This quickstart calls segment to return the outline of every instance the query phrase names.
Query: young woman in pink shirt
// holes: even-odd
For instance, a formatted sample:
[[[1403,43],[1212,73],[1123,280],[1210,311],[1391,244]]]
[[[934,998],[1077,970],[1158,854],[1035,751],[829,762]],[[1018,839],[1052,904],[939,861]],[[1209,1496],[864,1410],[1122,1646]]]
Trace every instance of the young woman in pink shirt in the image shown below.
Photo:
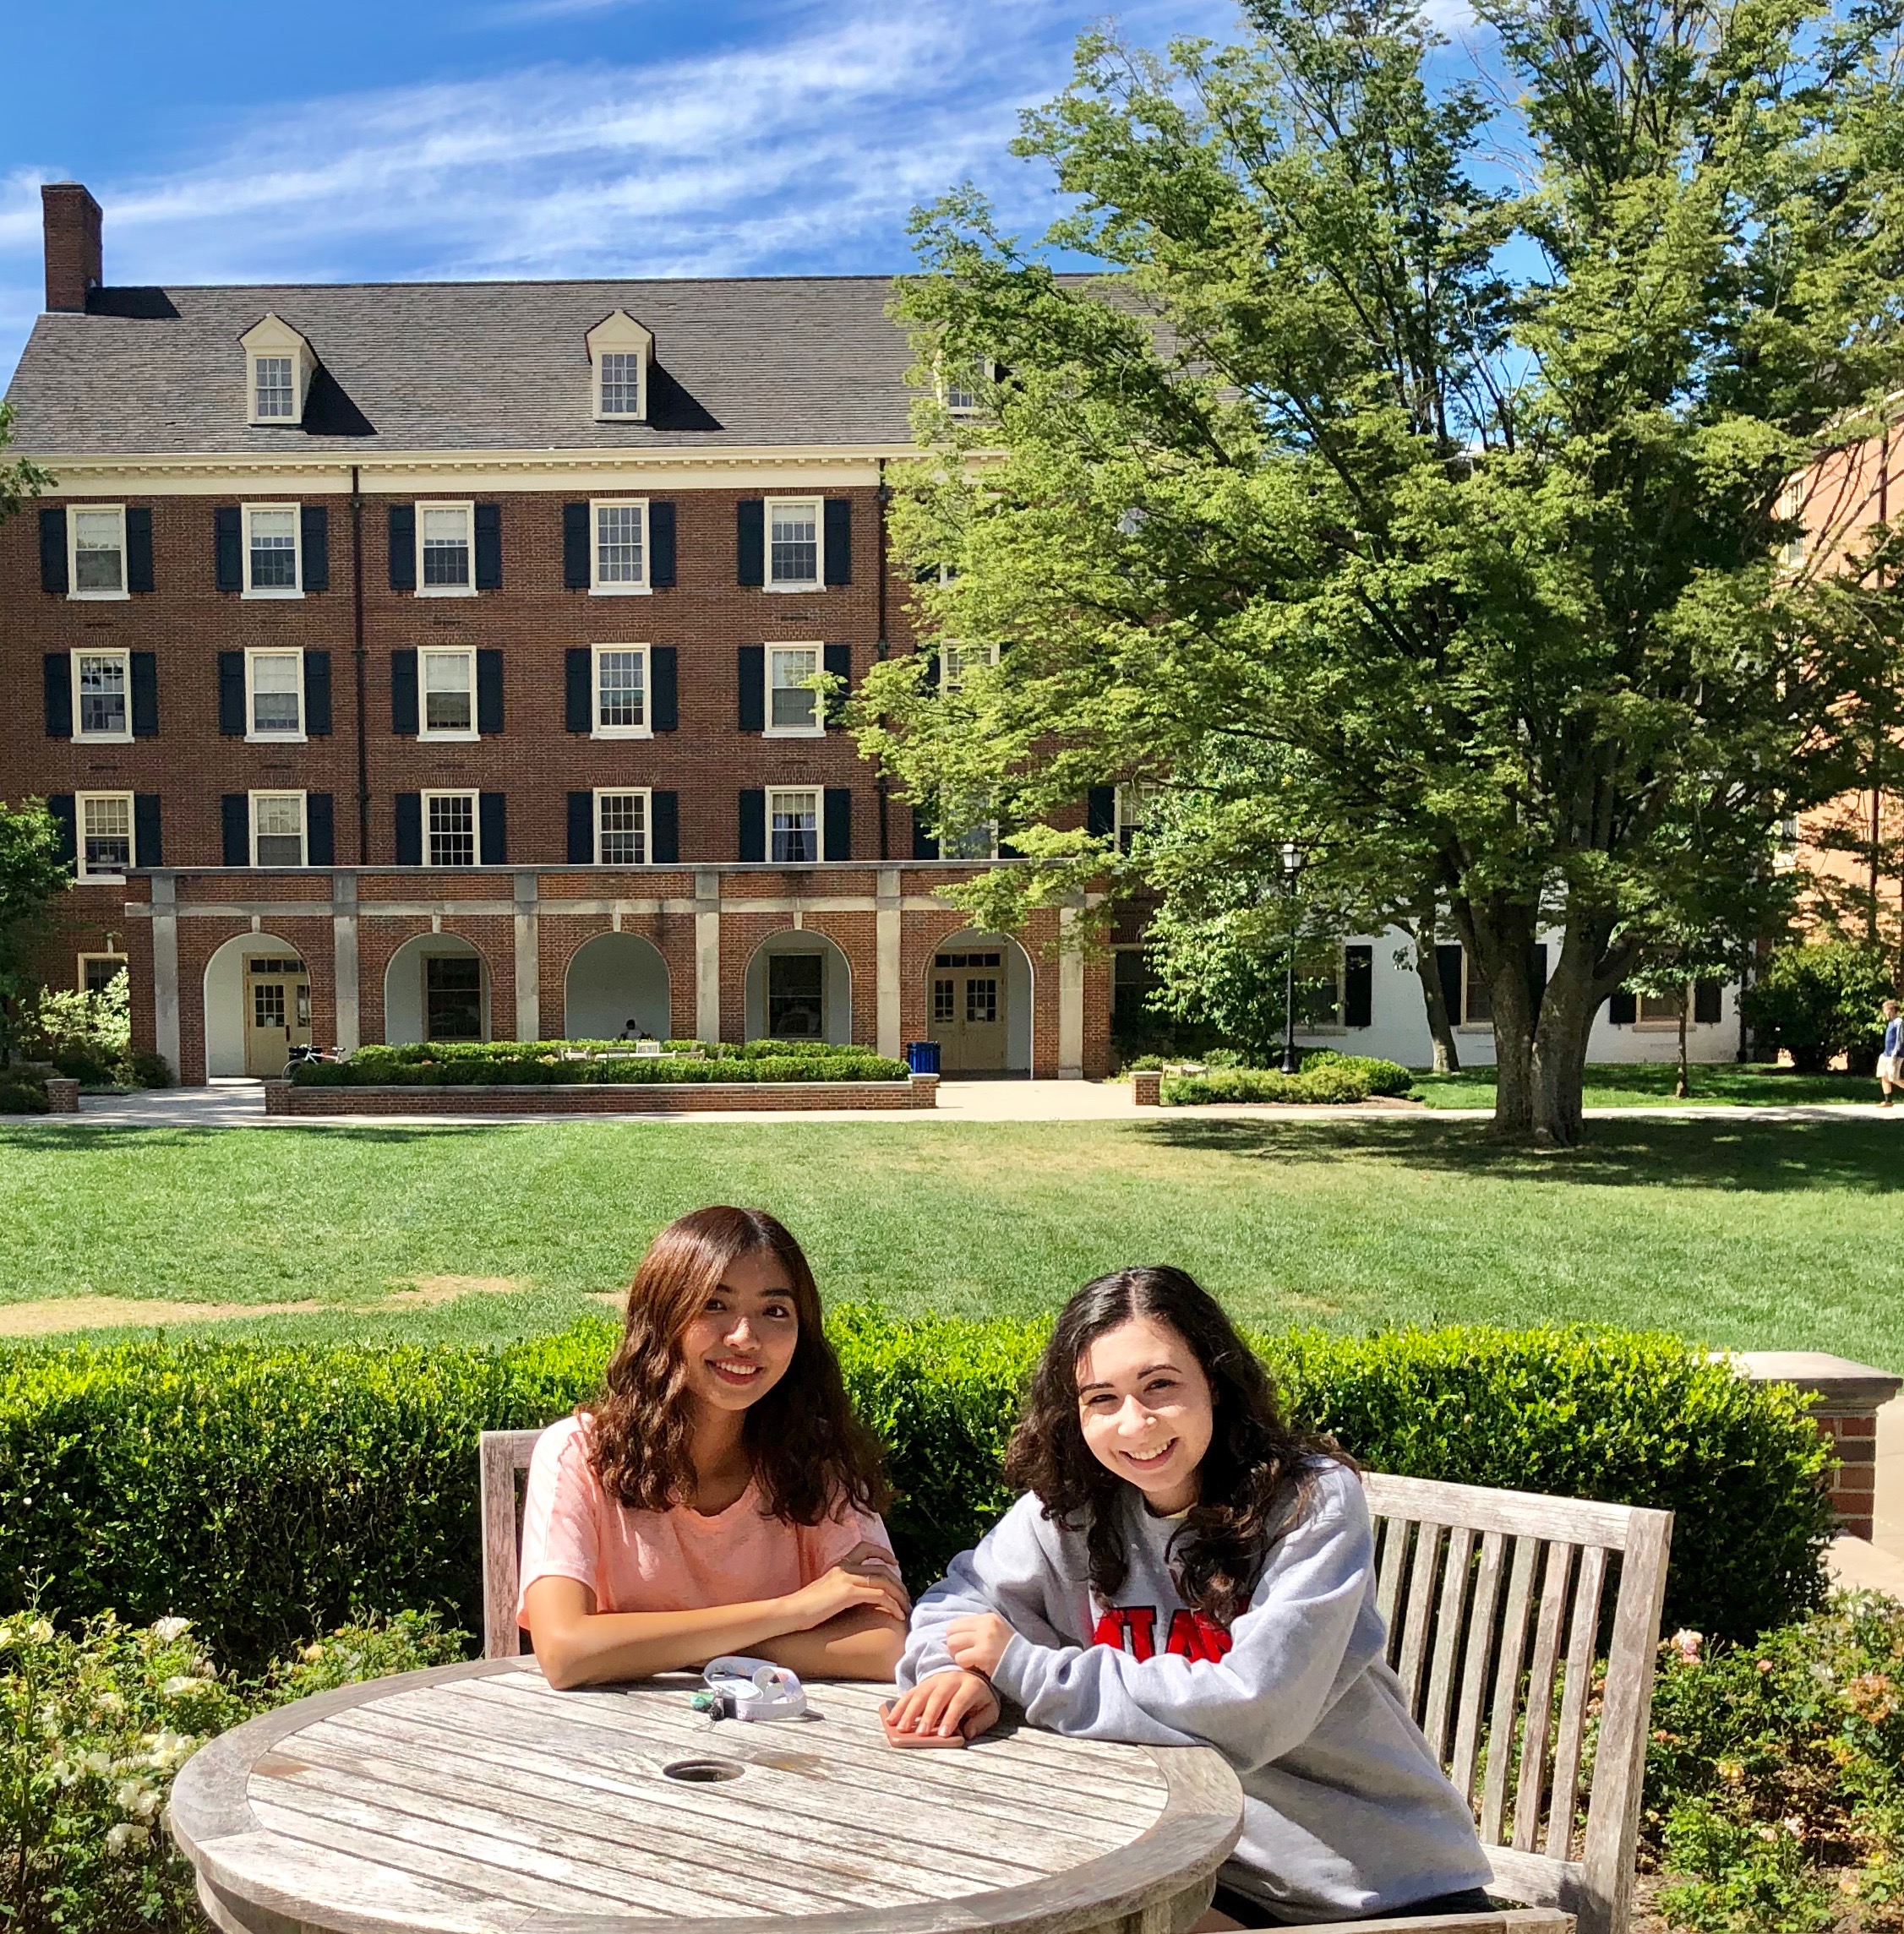
[[[822,1332],[819,1297],[808,1262],[789,1231],[763,1211],[713,1206],[680,1218],[660,1233],[639,1266],[629,1294],[624,1335],[609,1363],[601,1398],[543,1434],[531,1464],[524,1518],[518,1614],[548,1682],[560,1688],[647,1676],[734,1653],[761,1657],[807,1675],[890,1680],[902,1650],[909,1606],[879,1511],[887,1501],[878,1444],[852,1414],[836,1358]]]

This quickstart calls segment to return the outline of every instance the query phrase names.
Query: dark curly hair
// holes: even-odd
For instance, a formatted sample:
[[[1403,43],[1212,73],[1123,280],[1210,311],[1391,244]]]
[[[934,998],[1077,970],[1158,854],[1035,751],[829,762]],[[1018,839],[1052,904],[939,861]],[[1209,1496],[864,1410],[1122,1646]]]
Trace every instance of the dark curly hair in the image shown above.
[[[589,1456],[605,1490],[630,1508],[664,1511],[692,1490],[692,1403],[680,1339],[737,1260],[770,1253],[785,1270],[798,1319],[798,1340],[785,1375],[745,1412],[744,1442],[767,1512],[792,1524],[816,1525],[845,1502],[861,1511],[881,1512],[890,1501],[881,1445],[853,1414],[836,1355],[823,1332],[821,1304],[811,1270],[796,1239],[778,1219],[761,1210],[716,1205],[681,1216],[658,1234],[638,1267],[629,1292],[624,1334],[608,1365],[603,1393],[590,1408]]]
[[[1297,1433],[1282,1419],[1268,1373],[1217,1302],[1186,1272],[1168,1266],[1121,1270],[1087,1283],[1067,1301],[1032,1376],[1022,1415],[1007,1447],[1006,1469],[1011,1483],[1039,1496],[1045,1517],[1084,1532],[1091,1587],[1107,1603],[1123,1585],[1128,1569],[1121,1506],[1127,1481],[1100,1462],[1087,1446],[1081,1426],[1077,1383],[1080,1359],[1099,1337],[1134,1319],[1148,1319],[1170,1327],[1187,1343],[1209,1384],[1214,1409],[1213,1436],[1198,1472],[1199,1497],[1170,1544],[1172,1575],[1187,1604],[1226,1627],[1246,1609],[1290,1507],[1301,1508],[1315,1463],[1327,1458],[1354,1465],[1329,1439]]]

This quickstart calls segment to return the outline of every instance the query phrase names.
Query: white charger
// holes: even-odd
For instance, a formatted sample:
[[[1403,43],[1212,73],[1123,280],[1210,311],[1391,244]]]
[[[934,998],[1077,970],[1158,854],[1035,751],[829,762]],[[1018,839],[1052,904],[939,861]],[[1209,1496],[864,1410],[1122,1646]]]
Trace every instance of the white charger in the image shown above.
[[[710,1662],[704,1670],[704,1680],[710,1691],[719,1696],[734,1718],[762,1722],[803,1717],[807,1709],[805,1694],[798,1676],[792,1670],[756,1658],[725,1654]]]

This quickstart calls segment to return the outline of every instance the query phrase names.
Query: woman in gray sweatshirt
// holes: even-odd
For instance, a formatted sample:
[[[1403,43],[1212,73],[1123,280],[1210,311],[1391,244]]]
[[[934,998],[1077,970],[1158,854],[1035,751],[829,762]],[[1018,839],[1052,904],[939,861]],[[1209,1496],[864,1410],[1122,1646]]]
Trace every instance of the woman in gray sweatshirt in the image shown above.
[[[1026,1495],[915,1606],[888,1725],[896,1744],[922,1735],[974,1736],[995,1723],[1006,1697],[1033,1723],[1069,1735],[1215,1747],[1236,1768],[1245,1794],[1242,1837],[1220,1876],[1216,1907],[1241,1926],[1297,1925],[1381,1915],[1486,1911],[1489,1870],[1470,1815],[1410,1715],[1386,1657],[1369,1517],[1355,1468],[1324,1441],[1299,1437],[1281,1421],[1266,1373],[1219,1305],[1183,1272],[1161,1267],[1126,1270],[1085,1286],[1061,1311],[1007,1453],[1007,1474]]]

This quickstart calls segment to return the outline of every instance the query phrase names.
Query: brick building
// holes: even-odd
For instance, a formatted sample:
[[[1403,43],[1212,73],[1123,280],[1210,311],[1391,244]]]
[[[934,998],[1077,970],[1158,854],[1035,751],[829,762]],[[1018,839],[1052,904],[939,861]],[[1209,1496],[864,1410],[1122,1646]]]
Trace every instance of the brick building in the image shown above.
[[[1094,1075],[1108,1065],[1110,993],[1105,958],[1062,944],[1072,912],[1048,915],[1022,940],[977,933],[936,891],[986,861],[943,859],[827,717],[810,680],[912,649],[903,577],[887,566],[883,474],[909,454],[908,353],[881,278],[158,288],[105,285],[98,204],[76,183],[45,187],[46,301],[10,386],[17,449],[54,474],[49,495],[0,528],[0,797],[45,796],[67,831],[78,876],[49,982],[82,985],[128,971],[137,1044],[163,1053],[183,1081],[276,1071],[292,1043],[647,1034],[941,1043],[947,1071]]]

